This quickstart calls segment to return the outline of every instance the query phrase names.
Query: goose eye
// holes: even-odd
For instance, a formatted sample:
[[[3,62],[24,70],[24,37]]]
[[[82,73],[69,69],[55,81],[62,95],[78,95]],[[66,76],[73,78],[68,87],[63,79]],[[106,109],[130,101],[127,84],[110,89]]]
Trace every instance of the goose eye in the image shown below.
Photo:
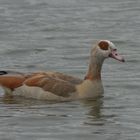
[[[117,51],[116,47],[115,49],[114,47],[113,51]]]
[[[98,45],[100,48],[100,49],[104,50],[108,50],[109,46],[108,42],[104,41],[100,41]]]

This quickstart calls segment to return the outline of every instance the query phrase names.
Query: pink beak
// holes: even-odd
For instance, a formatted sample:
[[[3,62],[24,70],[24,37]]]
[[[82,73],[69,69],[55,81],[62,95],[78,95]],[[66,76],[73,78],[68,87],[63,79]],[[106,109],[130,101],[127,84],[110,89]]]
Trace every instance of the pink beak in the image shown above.
[[[125,62],[124,56],[123,58],[122,56],[118,54],[116,49],[113,49],[111,53],[109,54],[109,58],[110,57],[122,62]]]

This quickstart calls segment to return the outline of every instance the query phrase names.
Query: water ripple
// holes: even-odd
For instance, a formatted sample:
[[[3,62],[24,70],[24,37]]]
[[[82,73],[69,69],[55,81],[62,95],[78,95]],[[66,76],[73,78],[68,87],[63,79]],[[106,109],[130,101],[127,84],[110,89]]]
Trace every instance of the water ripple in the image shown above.
[[[121,139],[126,140],[131,139],[135,139],[139,140],[139,131],[140,125],[139,121],[140,109],[139,82],[140,84],[139,63],[139,46],[140,42],[139,37],[139,24],[140,20],[139,13],[140,2],[137,0],[120,0],[116,1],[106,0],[105,1],[91,0],[83,1],[85,0],[58,0],[60,1],[54,0],[23,0],[0,0],[0,7],[0,63],[1,69],[9,69],[26,72],[26,71],[49,70],[58,71],[68,73],[82,78],[86,72],[87,69],[90,49],[93,43],[100,39],[109,39],[115,43],[118,50],[124,56],[127,62],[122,64],[112,60],[105,61],[105,63],[103,67],[102,76],[105,92],[102,98],[95,100],[89,100],[69,102],[61,102],[63,103],[53,102],[32,100],[13,98],[15,99],[4,99],[2,89],[0,92],[0,139],[23,140],[27,139],[29,140],[36,139],[69,140],[73,139],[80,140],[101,139],[105,140],[112,139]]]

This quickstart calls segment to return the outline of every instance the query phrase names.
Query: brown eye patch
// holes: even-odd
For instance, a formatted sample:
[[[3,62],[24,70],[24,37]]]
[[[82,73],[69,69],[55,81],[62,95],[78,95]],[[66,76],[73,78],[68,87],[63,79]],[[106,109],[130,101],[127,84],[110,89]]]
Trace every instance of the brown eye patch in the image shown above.
[[[108,50],[109,46],[108,42],[104,41],[100,41],[98,45],[99,45],[99,47],[103,50]]]

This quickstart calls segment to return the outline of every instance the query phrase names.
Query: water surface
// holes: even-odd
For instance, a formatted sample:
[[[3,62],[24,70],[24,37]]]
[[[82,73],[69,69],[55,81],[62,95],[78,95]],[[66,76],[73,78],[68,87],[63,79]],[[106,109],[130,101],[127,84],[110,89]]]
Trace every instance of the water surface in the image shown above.
[[[82,101],[62,102],[64,103],[30,100],[14,98],[13,100],[3,99],[3,91],[0,92],[0,139],[3,140],[61,140],[94,140],[92,139],[101,140],[139,140],[140,134],[140,118],[139,120],[140,112],[140,83],[140,75],[139,71],[140,67],[139,56],[140,48],[139,46],[140,42],[139,35],[140,37],[140,17],[139,13],[140,9],[140,0],[124,0],[99,0],[50,0],[0,0],[0,69],[2,70],[7,69],[26,72],[27,71],[50,70],[63,72],[83,78],[88,66],[88,60],[90,49],[93,43],[100,39],[108,39],[114,42],[117,48],[126,59],[126,63],[121,63],[114,60],[106,60],[103,67],[102,76],[105,90],[104,97],[94,100],[88,101],[86,100]]]

